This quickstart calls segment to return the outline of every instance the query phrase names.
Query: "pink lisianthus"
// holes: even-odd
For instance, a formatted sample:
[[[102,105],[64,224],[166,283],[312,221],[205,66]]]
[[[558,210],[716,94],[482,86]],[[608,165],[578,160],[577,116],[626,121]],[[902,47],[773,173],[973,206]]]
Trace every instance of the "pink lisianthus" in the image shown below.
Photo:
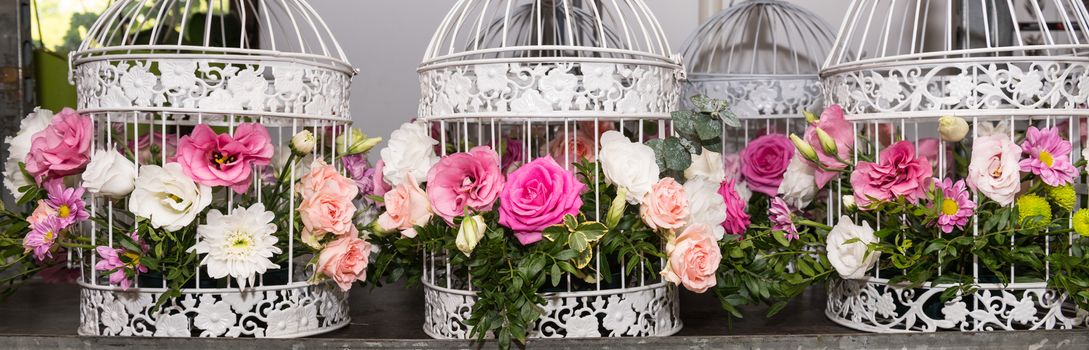
[[[722,224],[727,234],[738,235],[743,235],[750,224],[751,216],[745,212],[747,204],[746,201],[742,199],[735,189],[736,181],[728,178],[720,187],[718,192],[723,197],[726,207],[726,219]]]
[[[45,186],[48,194],[48,198],[45,202],[60,221],[63,229],[73,224],[87,220],[90,216],[82,197],[85,191],[83,187],[73,188],[68,188],[60,181],[48,181]]]
[[[1028,129],[1024,141],[1021,146],[1023,152],[1029,156],[1019,162],[1021,172],[1030,172],[1040,177],[1043,182],[1050,186],[1057,187],[1072,183],[1074,178],[1078,173],[1071,161],[1070,156],[1073,147],[1070,142],[1062,139],[1057,129],[1051,128],[1038,129],[1034,126]]]
[[[760,137],[750,142],[741,153],[741,171],[751,191],[763,193],[769,196],[775,196],[782,181],[786,170],[795,152],[795,147],[788,137],[778,134],[773,134]]]
[[[785,201],[779,197],[773,197],[769,203],[769,208],[770,220],[772,224],[772,230],[783,231],[787,240],[795,240],[800,238],[798,231],[793,222],[792,214],[791,210]]]
[[[95,266],[95,270],[107,272],[112,271],[108,277],[110,285],[118,285],[124,290],[129,289],[132,285],[132,281],[128,277],[128,270],[135,274],[148,272],[148,268],[140,262],[140,257],[147,252],[149,246],[139,238],[135,231],[129,235],[135,243],[141,247],[142,252],[135,252],[120,248],[114,248],[107,246],[100,246],[95,249],[100,258]],[[121,257],[126,257],[128,262],[122,261]]]
[[[371,248],[371,244],[364,240],[357,237],[357,234],[349,234],[331,242],[322,249],[319,255],[317,266],[318,272],[331,279],[344,291],[348,291],[355,281],[365,281]]]
[[[209,186],[228,186],[238,193],[246,193],[251,185],[251,174],[253,165],[262,166],[270,164],[273,148],[269,134],[263,126],[253,123],[244,123],[236,128],[234,136],[227,134],[217,134],[207,125],[198,125],[190,135],[183,136],[179,142],[176,158],[186,175],[198,183]]]
[[[689,216],[685,189],[671,177],[665,177],[652,186],[651,191],[644,196],[640,205],[640,215],[646,225],[653,230],[668,230],[681,228],[687,224],[685,218]]]
[[[817,186],[822,189],[829,182],[839,174],[839,170],[845,169],[847,165],[837,160],[836,156],[843,160],[849,159],[853,148],[855,136],[853,126],[845,120],[844,113],[840,105],[831,105],[823,111],[817,124],[808,127],[804,135],[804,140],[810,144],[817,152],[818,158],[822,166],[828,170],[817,167],[815,178]],[[837,147],[837,155],[831,155],[825,154],[815,130],[817,126],[834,139]]]
[[[30,150],[26,157],[25,163],[27,172],[34,176],[40,184],[43,180],[71,175],[80,173],[90,160],[91,138],[93,134],[91,119],[66,108],[60,112],[56,114],[50,125],[44,130],[34,135],[31,142]]]
[[[866,208],[877,202],[890,201],[901,197],[912,203],[918,203],[919,199],[924,197],[932,176],[932,168],[929,162],[924,158],[917,158],[913,144],[907,141],[900,141],[881,151],[879,157],[880,163],[864,162],[859,162],[851,176],[851,183],[853,187],[855,199],[859,207]]]
[[[948,233],[952,232],[954,228],[963,229],[966,225],[973,214],[976,204],[971,200],[970,195],[964,180],[959,180],[954,183],[949,177],[941,181],[935,178],[935,187],[941,192],[940,201],[934,204],[938,205],[939,213],[936,223],[944,233]]]
[[[592,162],[596,160],[595,147],[595,139],[581,131],[579,132],[559,132],[555,136],[549,143],[547,149],[543,150],[541,156],[544,157],[550,156],[557,162],[566,169],[575,170],[572,165],[582,160],[584,160]]]
[[[410,174],[406,174],[405,180],[384,195],[384,202],[386,211],[379,216],[377,223],[382,230],[387,231],[399,230],[403,237],[415,238],[417,234],[414,227],[427,224],[432,219],[432,209],[426,194],[412,178]]]
[[[565,170],[552,157],[543,157],[526,164],[509,175],[507,182],[500,194],[499,223],[515,232],[515,235],[522,245],[528,245],[541,240],[542,236],[541,232],[547,227],[561,223],[565,215],[577,215],[583,203],[580,196],[587,187],[578,180],[573,172]]]
[[[36,260],[40,262],[52,257],[52,252],[54,245],[61,234],[64,226],[61,220],[56,217],[48,217],[43,220],[31,225],[31,231],[24,238],[23,245],[26,252],[31,252]]]
[[[687,227],[670,246],[670,251],[666,252],[669,258],[666,267],[661,274],[665,280],[678,285],[682,285],[687,289],[696,293],[703,293],[717,284],[716,273],[722,257],[721,252],[710,227],[702,224],[694,224]]]
[[[466,208],[479,212],[491,211],[494,204],[505,181],[499,166],[499,155],[488,146],[478,146],[465,153],[458,153],[442,158],[430,169],[427,179],[427,194],[434,212],[445,220],[449,225],[454,225],[454,218],[463,216]]]

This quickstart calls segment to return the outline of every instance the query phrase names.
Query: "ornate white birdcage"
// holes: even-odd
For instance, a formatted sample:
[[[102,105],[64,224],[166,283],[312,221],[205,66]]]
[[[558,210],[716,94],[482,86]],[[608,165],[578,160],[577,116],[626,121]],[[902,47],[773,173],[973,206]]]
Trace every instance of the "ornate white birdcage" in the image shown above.
[[[277,178],[302,176],[303,170],[288,162],[288,144],[295,133],[312,129],[319,145],[306,158],[335,159],[342,150],[332,142],[351,125],[348,105],[350,81],[355,72],[329,29],[305,0],[271,1],[266,0],[202,1],[115,1],[90,29],[83,44],[71,54],[71,77],[78,90],[78,112],[93,119],[93,150],[119,150],[139,173],[151,166],[173,164],[184,135],[201,128],[229,138],[244,127],[266,129],[275,151],[268,166],[252,165],[250,176],[231,186],[217,188],[211,193],[210,208],[221,208],[226,215],[257,202],[287,210],[274,218],[277,253],[269,259],[278,266],[258,274],[248,287],[228,278],[212,278],[201,262],[205,255],[189,250],[191,256],[179,263],[193,275],[176,296],[157,306],[156,302],[177,276],[154,272],[137,274],[126,291],[97,267],[105,258],[93,248],[76,250],[81,268],[81,335],[111,336],[298,337],[331,331],[349,324],[347,294],[330,281],[307,283],[316,272],[307,265],[311,255],[299,241],[295,210],[300,200],[293,189],[280,187]],[[117,199],[92,194],[88,208],[95,220],[83,224],[83,239],[95,245],[121,249],[131,232],[146,239],[128,202],[132,198]],[[176,245],[197,243],[201,238],[190,231],[179,231]],[[196,214],[194,225],[207,223],[212,215]],[[278,193],[284,199],[275,204],[264,203]]]
[[[1005,144],[1020,145],[1030,127],[1057,131],[1059,137],[1072,143],[1068,161],[1073,163],[1083,159],[1089,89],[1089,17],[1084,2],[1062,0],[997,1],[893,1],[861,0],[852,2],[821,74],[828,103],[841,105],[855,132],[854,162],[861,157],[877,157],[895,141],[911,141],[920,157],[930,158],[935,178],[956,181],[973,176],[972,170],[962,172],[975,153],[1004,152],[979,145],[983,137],[998,136]],[[826,313],[831,320],[852,328],[874,332],[906,332],[947,330],[974,331],[1085,328],[1085,312],[1075,307],[1067,293],[1048,287],[1057,274],[1050,258],[1060,253],[1069,254],[1080,239],[1076,233],[1038,234],[1033,238],[1016,230],[1004,243],[1011,252],[1043,252],[1038,269],[1028,267],[1035,262],[1008,263],[974,255],[965,265],[940,270],[917,289],[889,282],[906,272],[893,266],[878,266],[859,278],[832,281]],[[933,239],[952,239],[961,234],[977,239],[993,231],[996,224],[974,212],[961,231],[950,234],[933,227]],[[1024,208],[1012,203],[1014,194],[1024,197],[1039,180],[1027,182],[1022,191],[1020,178],[1014,178],[1008,204],[985,210]],[[963,275],[972,288],[953,295],[954,282],[945,277]],[[976,204],[988,199],[986,191],[971,186],[970,197]],[[1053,220],[1069,224],[1079,203]],[[1071,180],[1082,194],[1083,169],[1079,168]],[[865,221],[878,231],[881,225],[854,215],[856,225]],[[1029,149],[1017,153],[998,157],[1033,157]],[[831,185],[839,191],[846,191],[847,178]],[[962,141],[955,134],[971,130]],[[1000,170],[989,175],[997,179],[1004,173]],[[926,252],[935,255],[944,245]],[[1048,152],[1046,166],[1053,166]],[[838,199],[842,214],[848,212]],[[956,127],[961,119],[968,125]],[[924,247],[931,242],[914,242]]]
[[[671,112],[676,108],[683,69],[678,59],[673,58],[659,23],[641,0],[618,2],[583,0],[518,0],[483,1],[459,0],[436,31],[418,70],[421,82],[420,120],[429,123],[442,156],[484,145],[500,151],[505,172],[531,159],[549,155],[572,172],[576,159],[594,160],[598,152],[599,137],[607,130],[622,130],[629,136],[641,140],[666,136]],[[659,278],[657,272],[640,272],[633,275],[618,272],[609,284],[599,274],[588,284],[568,275],[560,288],[540,292],[547,302],[537,323],[528,333],[532,337],[662,336],[673,334],[681,329],[676,288]],[[477,297],[466,267],[451,265],[446,251],[424,252],[425,332],[434,338],[469,338],[471,328],[466,324]],[[584,212],[590,220],[604,220],[605,210],[600,204],[591,212]],[[608,258],[595,254],[591,267],[610,263]]]

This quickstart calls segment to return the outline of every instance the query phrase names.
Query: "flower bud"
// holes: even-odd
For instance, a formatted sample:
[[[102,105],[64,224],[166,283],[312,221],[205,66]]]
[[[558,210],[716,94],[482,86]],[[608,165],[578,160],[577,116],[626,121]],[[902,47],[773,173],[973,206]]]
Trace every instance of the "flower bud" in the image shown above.
[[[627,206],[627,188],[619,187],[617,196],[613,200],[607,213],[606,220],[606,226],[611,229],[617,226],[624,213]]]
[[[838,155],[837,145],[834,139],[828,134],[820,128],[815,128],[815,132],[819,140],[823,150],[825,154],[834,157]]]
[[[470,256],[472,252],[483,237],[487,227],[484,222],[483,217],[479,215],[475,215],[464,218],[458,231],[455,242],[458,249],[467,256]]]
[[[380,142],[383,139],[377,137],[375,138],[369,138],[363,132],[356,128],[350,128],[347,132],[338,136],[335,141],[336,152],[342,152],[343,155],[351,155],[364,153],[368,151]]]
[[[962,118],[951,116],[944,116],[939,119],[939,126],[938,130],[943,141],[952,142],[958,142],[964,139],[969,130],[969,126],[966,120]]]
[[[819,116],[807,110],[803,110],[803,113],[807,122],[814,125],[818,122],[819,122]]]
[[[799,152],[805,159],[815,163],[819,163],[819,160],[817,156],[816,152],[812,146],[808,143],[803,140],[795,134],[791,134],[790,138]]]
[[[308,130],[303,130],[294,135],[291,140],[290,147],[295,154],[301,156],[312,152],[316,143],[315,138],[312,132]]]
[[[841,198],[841,203],[844,208],[852,210],[856,208],[857,206],[855,199],[853,195],[843,195]]]
[[[375,220],[370,226],[370,231],[379,237],[387,237],[392,233],[397,232],[396,228],[390,229],[384,227],[380,225],[379,220]]]

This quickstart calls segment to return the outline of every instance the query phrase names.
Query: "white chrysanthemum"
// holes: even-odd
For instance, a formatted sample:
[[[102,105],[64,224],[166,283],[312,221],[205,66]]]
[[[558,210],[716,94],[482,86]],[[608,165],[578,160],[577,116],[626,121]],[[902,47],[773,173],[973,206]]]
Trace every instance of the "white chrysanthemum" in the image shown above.
[[[277,239],[275,235],[277,228],[273,223],[274,213],[265,210],[263,204],[257,203],[248,208],[239,208],[229,215],[224,215],[217,210],[210,211],[207,216],[207,224],[198,226],[197,231],[199,242],[188,250],[206,255],[200,264],[207,266],[208,275],[213,278],[233,277],[238,283],[240,289],[254,285],[256,274],[263,274],[268,269],[279,268],[270,259],[275,254],[281,253],[281,249],[276,247]]]

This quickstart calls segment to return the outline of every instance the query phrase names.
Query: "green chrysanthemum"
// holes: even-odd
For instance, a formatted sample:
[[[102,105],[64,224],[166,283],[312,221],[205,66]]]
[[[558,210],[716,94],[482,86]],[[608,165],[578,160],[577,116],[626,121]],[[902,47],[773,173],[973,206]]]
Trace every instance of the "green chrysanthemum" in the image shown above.
[[[1089,210],[1085,209],[1081,209],[1074,214],[1073,219],[1073,227],[1075,231],[1082,236],[1089,237]]]
[[[1028,218],[1033,217],[1037,218],[1033,225],[1038,227],[1050,225],[1052,218],[1050,204],[1044,198],[1034,194],[1026,194],[1018,199],[1016,204],[1019,215],[1019,221],[1022,225],[1026,225]]]
[[[1052,187],[1048,187],[1048,196],[1052,201],[1055,204],[1059,207],[1069,211],[1073,209],[1076,202],[1076,196],[1075,191],[1072,185],[1064,185],[1066,186]]]

